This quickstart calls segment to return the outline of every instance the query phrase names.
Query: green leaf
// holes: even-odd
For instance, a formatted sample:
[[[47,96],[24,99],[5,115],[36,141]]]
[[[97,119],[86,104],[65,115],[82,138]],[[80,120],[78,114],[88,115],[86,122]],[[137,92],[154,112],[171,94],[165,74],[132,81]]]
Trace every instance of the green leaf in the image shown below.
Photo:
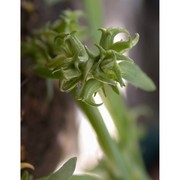
[[[114,70],[117,77],[117,79],[121,87],[125,86],[124,82],[123,82],[121,70],[117,63],[115,63],[115,65]]]
[[[94,175],[73,175],[70,180],[102,180],[102,179]]]
[[[63,75],[66,80],[70,80],[74,78],[80,77],[81,76],[81,72],[80,72],[74,68],[74,69],[70,67],[66,69],[63,69],[62,71]]]
[[[126,56],[115,52],[115,53],[117,60],[125,61],[123,60],[127,61],[132,62],[134,61],[130,58]]]
[[[111,86],[112,90],[117,94],[119,95],[119,90],[117,86]]]
[[[83,44],[81,42],[75,35],[75,32],[77,31],[74,31],[69,34],[65,36],[65,41],[67,44],[69,48],[72,52],[72,54],[77,54],[81,56],[82,56],[86,55],[86,51]]]
[[[59,81],[59,89],[63,92],[70,92],[71,90],[75,88],[75,85],[76,87],[79,81],[79,78],[74,78],[69,81],[67,81],[61,78]]]
[[[106,78],[106,74],[99,71],[100,72],[96,72],[92,75],[94,75],[94,78],[103,83],[108,84],[114,86],[118,85],[117,84],[116,82],[107,77]]]
[[[58,66],[63,66],[61,65],[69,63],[73,60],[69,58],[66,58],[63,54],[62,56],[61,54],[57,56],[49,62],[48,61],[47,66],[49,69],[53,69],[57,67]]]
[[[37,179],[35,180],[48,180],[48,177],[42,177]]]
[[[69,180],[71,177],[75,169],[77,158],[75,157],[73,158],[72,158],[65,163],[59,170],[48,177],[47,180]]]
[[[100,47],[101,45],[104,49],[108,49],[112,46],[114,39],[114,37],[119,33],[124,33],[128,35],[130,35],[128,31],[126,29],[114,28],[107,28],[109,29],[102,28],[97,29],[100,30],[102,33],[100,41],[99,45],[100,43]]]
[[[40,77],[54,79],[59,79],[60,77],[60,72],[57,72],[53,73],[49,70],[46,68],[39,66],[38,66],[34,68],[35,71]]]
[[[139,34],[137,33],[136,32],[135,37],[133,40],[130,38],[129,37],[128,41],[119,41],[113,44],[110,48],[111,49],[116,51],[120,53],[123,53],[135,46],[139,40]]]
[[[121,71],[122,78],[126,79],[127,81],[131,83],[135,86],[147,91],[154,91],[156,88],[154,82],[140,69],[137,65],[133,63],[126,62],[122,61],[124,62],[120,62],[119,64]]]
[[[98,81],[94,79],[91,79],[87,81],[86,82],[82,92],[81,97],[82,99],[81,100],[90,105],[94,106],[98,106],[102,104],[103,103],[99,104],[95,104],[93,101],[93,98],[92,98],[95,93],[103,86],[103,83]]]

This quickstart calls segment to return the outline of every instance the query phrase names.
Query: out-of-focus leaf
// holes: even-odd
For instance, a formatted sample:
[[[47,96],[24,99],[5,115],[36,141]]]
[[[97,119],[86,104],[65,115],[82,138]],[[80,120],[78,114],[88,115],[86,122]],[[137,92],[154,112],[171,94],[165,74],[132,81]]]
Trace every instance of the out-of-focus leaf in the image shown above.
[[[98,28],[103,26],[103,18],[102,14],[103,16],[102,10],[103,12],[102,7],[102,0],[83,0],[82,2],[85,8],[87,18],[89,25],[89,34],[91,39],[92,37],[93,41],[97,42],[100,36],[100,34],[96,33],[96,31]]]
[[[72,180],[102,180],[102,178],[100,178],[94,175],[74,175],[69,179]]]
[[[75,169],[77,159],[78,158],[74,157],[70,159],[69,159],[59,170],[47,177],[42,177],[35,180],[70,180],[71,177]]]
[[[53,73],[49,70],[48,69],[43,67],[38,66],[34,68],[35,72],[40,76],[44,78],[57,79],[61,78],[60,77],[60,73],[58,72]]]
[[[48,177],[42,177],[40,178],[34,180],[48,180]]]
[[[69,180],[73,173],[75,169],[77,159],[78,158],[74,157],[70,159],[60,168],[60,169],[51,175],[49,176],[47,180]]]
[[[111,86],[112,90],[117,94],[119,95],[119,90],[117,86]]]
[[[53,69],[57,67],[57,66],[61,66],[66,63],[67,63],[68,58],[66,58],[66,57],[62,55],[59,55],[57,56],[49,62],[48,61],[47,66],[49,69]],[[69,60],[72,61],[72,59]]]
[[[155,85],[151,79],[139,68],[136,64],[127,62],[120,62],[119,64],[121,71],[122,77],[135,86],[147,91],[154,91],[156,89]]]

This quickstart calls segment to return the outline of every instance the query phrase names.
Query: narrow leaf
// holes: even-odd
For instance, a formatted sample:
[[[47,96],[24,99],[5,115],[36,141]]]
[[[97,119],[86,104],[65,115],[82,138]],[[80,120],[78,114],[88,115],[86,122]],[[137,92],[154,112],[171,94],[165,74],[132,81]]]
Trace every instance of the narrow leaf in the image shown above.
[[[58,66],[60,66],[64,64],[65,63],[69,63],[73,60],[71,58],[68,62],[68,58],[67,58],[63,55],[59,55],[57,56],[49,62],[48,61],[47,66],[49,69],[53,69],[57,67]]]
[[[154,82],[140,69],[137,65],[133,63],[126,62],[122,61],[124,62],[120,62],[119,65],[121,70],[121,74],[123,78],[127,80],[127,81],[131,83],[135,86],[147,91],[154,91],[156,88]]]
[[[94,96],[92,95],[99,90],[98,89],[102,87],[103,83],[100,82],[94,79],[91,79],[87,81],[83,90],[82,95],[81,93],[82,100],[85,100],[90,98]]]
[[[121,87],[125,86],[124,82],[123,82],[121,70],[117,63],[115,63],[115,65],[114,70],[117,77],[117,79]]]
[[[38,76],[39,75],[40,77],[54,79],[59,79],[60,77],[60,73],[58,72],[53,73],[49,70],[46,68],[39,66],[35,67],[34,69]]]
[[[133,40],[130,38],[129,37],[128,41],[119,41],[113,44],[110,48],[111,49],[116,51],[120,53],[123,53],[135,46],[139,40],[139,34],[137,33],[136,32],[135,37]]]
[[[62,71],[63,75],[66,80],[70,80],[74,78],[80,77],[81,76],[81,72],[80,72],[74,68],[68,67],[70,68],[64,69]]]
[[[49,176],[47,180],[69,180],[71,177],[75,169],[77,158],[75,157],[73,158],[72,158],[65,163],[58,171]]]
[[[116,82],[107,77],[106,77],[104,73],[99,72],[97,73],[92,74],[94,75],[94,78],[103,83],[110,84],[108,85],[116,86],[117,85]]]
[[[129,41],[119,41],[113,44],[110,48],[111,49],[116,51],[120,53],[124,53],[126,50],[130,49],[131,45],[130,47],[131,41],[132,40],[127,40]]]
[[[60,91],[65,92],[69,92],[73,89],[74,89],[76,85],[77,87],[78,81],[79,83],[79,78],[74,78],[69,81],[63,80],[65,79],[60,78],[59,83],[59,87]]]
[[[119,90],[117,86],[111,86],[112,90],[117,94],[119,95]]]
[[[73,175],[70,180],[100,180],[102,179],[94,175]]]
[[[85,103],[92,106],[97,107],[103,104],[103,103],[96,104],[93,99],[92,97],[83,101],[85,102]]]
[[[90,105],[95,106],[99,106],[103,103],[97,104],[95,104],[92,97],[93,97],[94,94],[97,93],[97,92],[103,85],[104,84],[94,79],[91,79],[86,82],[81,95],[81,100]]]
[[[126,56],[115,52],[115,54],[118,62],[118,60],[125,61],[123,60],[127,61],[132,62],[134,61],[130,58]]]

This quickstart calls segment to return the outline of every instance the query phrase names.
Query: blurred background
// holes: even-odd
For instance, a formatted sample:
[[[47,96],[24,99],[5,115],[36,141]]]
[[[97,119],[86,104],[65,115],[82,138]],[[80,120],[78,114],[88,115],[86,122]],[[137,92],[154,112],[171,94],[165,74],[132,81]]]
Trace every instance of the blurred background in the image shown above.
[[[50,98],[47,94],[48,90],[48,82],[36,75],[31,68],[32,61],[27,57],[22,57],[21,66],[21,161],[25,161],[34,165],[36,169],[34,173],[35,177],[46,176],[61,165],[63,161],[69,157],[74,155],[79,157],[77,171],[81,171],[85,165],[89,167],[97,163],[97,159],[102,157],[102,153],[97,142],[93,131],[83,115],[76,106],[73,99],[70,94],[62,93],[58,90],[58,86],[55,84],[53,90],[54,98]],[[130,85],[123,92],[125,102],[129,108],[137,110],[145,106],[149,108],[151,112],[149,116],[141,115],[138,119],[137,123],[142,124],[146,129],[146,135],[140,143],[142,152],[146,167],[153,180],[159,179],[159,0],[153,0],[149,1],[143,0],[114,0],[110,1],[106,0],[101,1],[98,0],[93,2],[95,9],[100,3],[102,16],[98,18],[103,22],[103,27],[122,27],[128,29],[132,36],[137,32],[140,34],[140,42],[130,51],[129,56],[150,76],[157,86],[157,90],[151,93],[140,90]],[[88,10],[85,0],[21,0],[21,42],[26,41],[27,37],[31,35],[34,29],[38,28],[46,23],[58,19],[63,10],[69,9],[74,10],[82,10],[86,13]],[[106,118],[106,123],[112,135],[115,134],[109,116],[102,106],[101,111],[103,111]],[[82,24],[88,25],[88,16],[87,21],[82,19]],[[96,12],[87,12],[93,16]],[[89,34],[93,36],[93,30]],[[95,18],[94,23],[99,20]]]

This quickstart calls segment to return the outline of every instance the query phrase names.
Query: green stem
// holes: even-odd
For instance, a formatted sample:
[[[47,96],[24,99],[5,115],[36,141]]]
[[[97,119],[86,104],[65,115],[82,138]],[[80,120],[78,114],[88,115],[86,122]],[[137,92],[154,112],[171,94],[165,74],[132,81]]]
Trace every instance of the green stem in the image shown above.
[[[139,175],[145,179],[149,179],[149,177],[146,172],[143,161],[139,146],[138,139],[138,138],[135,131],[137,130],[135,126],[135,122],[130,121],[128,114],[128,112],[125,106],[121,95],[116,95],[118,94],[114,93],[110,87],[106,86],[105,88],[106,96],[105,98],[102,92],[100,92],[100,95],[114,123],[120,138],[120,143],[119,152],[122,154],[127,154],[127,153],[133,157],[130,164],[125,161],[128,169],[129,166],[131,170],[134,163],[139,170],[141,175]],[[130,146],[132,146],[133,145],[134,149],[133,153],[129,147]],[[134,173],[130,172],[131,176]]]
[[[112,119],[117,129],[118,134],[121,139],[122,142],[127,142],[127,134],[126,130],[128,130],[128,119],[126,113],[127,115],[126,109],[124,105],[122,100],[121,95],[118,95],[112,91],[112,90],[109,86],[105,86],[105,90],[107,98],[106,96],[105,98],[102,92],[100,92],[100,95],[106,108],[111,116]]]
[[[81,109],[85,114],[87,116],[90,123],[94,129],[96,133],[100,144],[107,158],[111,163],[112,161],[113,168],[116,168],[116,166],[118,167],[118,171],[117,172],[120,170],[122,174],[121,175],[125,178],[123,179],[130,180],[129,175],[123,161],[122,155],[120,154],[117,146],[114,142],[110,136],[108,131],[105,125],[101,115],[96,107],[93,107],[86,104],[80,101],[77,101],[78,104]]]

